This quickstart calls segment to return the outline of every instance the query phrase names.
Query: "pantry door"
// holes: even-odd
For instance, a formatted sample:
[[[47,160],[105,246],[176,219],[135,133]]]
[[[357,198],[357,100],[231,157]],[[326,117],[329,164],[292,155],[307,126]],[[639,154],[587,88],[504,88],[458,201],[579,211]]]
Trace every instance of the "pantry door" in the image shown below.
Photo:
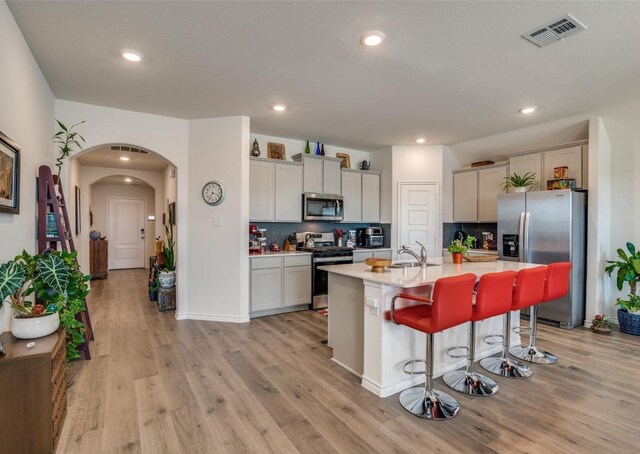
[[[440,235],[439,224],[439,184],[434,182],[415,182],[407,183],[399,182],[398,187],[398,248],[407,245],[416,253],[420,253],[420,246],[415,242],[418,241],[426,246],[428,258],[442,255],[438,240]],[[411,259],[407,254],[396,257],[400,260]]]
[[[145,227],[146,203],[145,199],[121,198],[108,198],[108,234],[107,239],[109,243],[109,269],[145,268]]]

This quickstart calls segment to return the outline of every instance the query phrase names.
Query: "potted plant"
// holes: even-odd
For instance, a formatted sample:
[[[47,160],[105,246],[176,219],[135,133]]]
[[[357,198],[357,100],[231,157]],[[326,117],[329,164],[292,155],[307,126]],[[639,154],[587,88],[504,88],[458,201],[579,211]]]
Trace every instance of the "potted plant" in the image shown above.
[[[607,317],[599,315],[596,315],[591,323],[591,330],[596,333],[601,334],[611,334],[613,324],[611,319]]]
[[[463,255],[467,253],[469,248],[471,248],[475,239],[476,238],[470,235],[465,239],[464,243],[458,239],[453,240],[447,250],[449,252],[452,254],[453,262],[455,264],[461,264],[463,260]]]
[[[73,129],[85,121],[82,121],[69,127],[68,127],[60,121],[56,119],[56,121],[60,129],[53,137],[53,141],[58,147],[59,151],[59,155],[56,160],[57,174],[57,178],[60,178],[61,169],[63,165],[64,159],[68,157],[72,151],[74,145],[81,149],[82,149],[80,142],[84,142],[84,138],[77,132]]]
[[[538,186],[538,183],[536,179],[536,172],[528,172],[521,176],[515,173],[509,177],[505,177],[505,181],[500,186],[501,189],[506,191],[512,187],[514,192],[526,192],[530,188]]]
[[[626,245],[628,253],[621,248],[617,249],[619,260],[607,261],[609,265],[605,268],[605,272],[610,276],[616,271],[616,285],[619,291],[623,289],[625,282],[629,285],[630,291],[628,295],[628,299],[618,298],[616,304],[620,306],[617,312],[618,320],[621,332],[636,335],[640,335],[640,295],[637,294],[637,285],[640,280],[640,251],[637,251],[634,244],[627,242]]]
[[[173,236],[173,223],[171,218],[167,227],[165,224],[166,242],[163,242],[162,248],[165,261],[164,268],[159,272],[158,277],[161,288],[172,288],[175,284],[175,242]]]
[[[159,284],[157,280],[153,279],[149,281],[149,295],[150,301],[157,301],[158,297],[158,292]]]
[[[77,346],[84,341],[84,328],[82,323],[76,319],[76,315],[84,309],[84,299],[88,293],[88,281],[91,277],[81,272],[76,260],[76,253],[53,251],[34,255],[24,252],[10,261],[0,265],[0,300],[9,299],[9,303],[14,312],[11,328],[12,333],[19,338],[35,338],[45,336],[57,330],[60,323],[65,327],[67,336],[67,360],[79,357]]]

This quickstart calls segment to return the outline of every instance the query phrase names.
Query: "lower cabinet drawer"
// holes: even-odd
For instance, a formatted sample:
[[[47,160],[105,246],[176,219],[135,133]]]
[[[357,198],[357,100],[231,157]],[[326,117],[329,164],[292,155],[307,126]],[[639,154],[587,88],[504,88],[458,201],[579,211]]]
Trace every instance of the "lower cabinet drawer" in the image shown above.
[[[305,255],[300,255],[284,256],[284,267],[301,266],[311,266],[311,255],[303,254]]]
[[[250,266],[252,270],[256,269],[277,268],[282,266],[282,257],[278,256],[272,257],[258,257],[250,258]]]

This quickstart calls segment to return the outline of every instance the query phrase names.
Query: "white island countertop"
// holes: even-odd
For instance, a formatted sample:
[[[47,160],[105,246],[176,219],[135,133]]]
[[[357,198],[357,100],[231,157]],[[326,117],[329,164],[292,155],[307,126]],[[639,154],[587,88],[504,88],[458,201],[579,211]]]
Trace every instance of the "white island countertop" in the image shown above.
[[[511,270],[517,271],[522,269],[540,266],[536,264],[505,261],[479,262],[464,262],[460,264],[453,264],[450,257],[429,259],[429,266],[425,269],[418,267],[394,269],[387,268],[384,272],[372,272],[371,267],[361,263],[325,266],[319,267],[320,270],[369,281],[401,288],[410,288],[434,284],[437,279],[468,273],[473,273],[479,276],[487,273]]]

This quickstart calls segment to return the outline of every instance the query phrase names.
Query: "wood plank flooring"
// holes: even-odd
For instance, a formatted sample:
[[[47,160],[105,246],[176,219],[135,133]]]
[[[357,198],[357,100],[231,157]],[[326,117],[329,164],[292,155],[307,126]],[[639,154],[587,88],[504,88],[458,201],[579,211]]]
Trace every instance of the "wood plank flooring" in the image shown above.
[[[95,280],[89,302],[97,339],[92,344],[93,360],[71,363],[67,415],[57,453],[333,453],[421,453],[425,452],[522,453],[640,453],[640,433],[637,422],[640,411],[640,338],[616,332],[608,338],[580,328],[568,332],[542,325],[538,344],[560,356],[557,366],[534,366],[534,376],[530,380],[514,381],[499,379],[500,393],[490,398],[470,398],[451,391],[463,407],[458,417],[446,422],[428,422],[412,416],[399,406],[396,395],[382,400],[362,388],[358,378],[330,361],[331,350],[320,343],[326,336],[326,317],[310,311],[260,318],[243,325],[196,321],[175,321],[173,313],[159,313],[148,299],[145,270],[110,271],[108,280]],[[436,380],[437,388],[447,389],[440,379]]]

